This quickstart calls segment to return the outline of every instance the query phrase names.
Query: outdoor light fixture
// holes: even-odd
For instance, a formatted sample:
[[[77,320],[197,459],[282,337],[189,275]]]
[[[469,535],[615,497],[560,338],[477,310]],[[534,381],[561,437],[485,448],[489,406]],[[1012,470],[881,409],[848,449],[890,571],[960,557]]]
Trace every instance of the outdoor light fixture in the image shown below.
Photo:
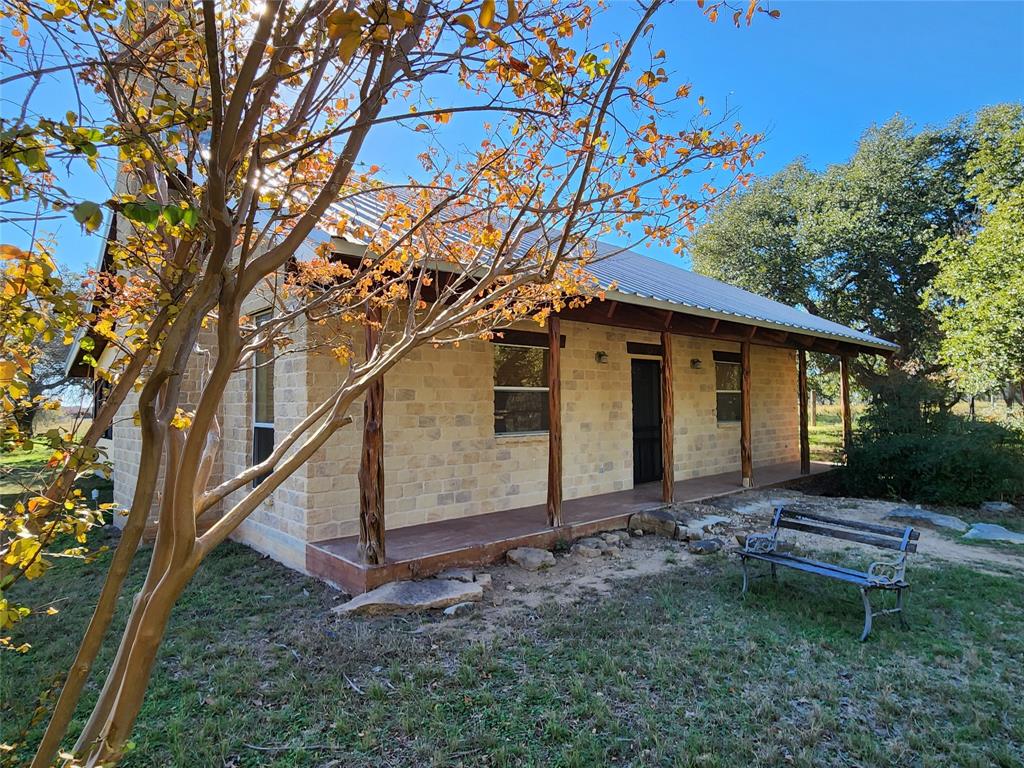
[[[700,369],[702,366],[702,361],[698,358],[692,358],[690,361],[690,367],[693,369]]]
[[[608,356],[607,352],[603,351],[599,351],[595,353],[595,359],[598,364],[607,364],[608,360]]]

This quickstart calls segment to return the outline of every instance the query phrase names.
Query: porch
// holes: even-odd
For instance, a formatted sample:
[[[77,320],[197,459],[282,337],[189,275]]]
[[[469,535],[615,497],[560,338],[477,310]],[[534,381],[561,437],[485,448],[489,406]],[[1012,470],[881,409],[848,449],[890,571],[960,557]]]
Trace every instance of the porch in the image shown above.
[[[624,528],[633,513],[663,506],[661,482],[641,484],[631,489],[561,502],[562,525],[555,529],[548,525],[547,506],[540,505],[398,528],[387,531],[387,558],[382,565],[368,565],[358,555],[359,536],[351,536],[310,543],[306,545],[306,568],[310,574],[337,584],[352,594],[362,593],[390,581],[430,576],[451,567],[481,565],[499,561],[508,550],[523,546],[549,548],[561,539],[569,540],[599,532]],[[744,489],[739,472],[729,472],[675,482],[674,497],[676,502],[697,502],[733,493]],[[767,488],[805,476],[798,461],[756,468],[753,488]],[[832,468],[832,463],[810,462],[810,474],[819,474]]]

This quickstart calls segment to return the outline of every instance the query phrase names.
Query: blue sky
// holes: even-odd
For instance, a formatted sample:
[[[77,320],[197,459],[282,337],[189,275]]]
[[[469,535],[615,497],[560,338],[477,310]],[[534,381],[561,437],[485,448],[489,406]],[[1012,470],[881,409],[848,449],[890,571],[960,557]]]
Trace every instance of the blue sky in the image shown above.
[[[674,82],[690,81],[716,112],[728,105],[747,129],[768,132],[756,173],[770,174],[801,155],[816,169],[848,158],[863,130],[899,112],[920,126],[940,124],[984,106],[1005,101],[1024,101],[1024,2],[775,2],[782,15],[777,21],[760,14],[751,27],[734,28],[727,17],[712,25],[699,14],[692,0],[683,0],[657,18],[652,47],[666,49]],[[75,270],[94,264],[99,245],[97,237],[84,237],[73,221],[44,224],[58,239],[58,259]],[[400,174],[416,172],[412,167],[388,167],[394,155],[395,134],[384,132],[368,144],[363,158]],[[95,195],[99,185],[84,172],[75,172],[68,181],[69,188]],[[609,24],[631,14],[630,3],[613,1]],[[26,244],[26,236],[7,226],[2,240]],[[653,254],[670,261],[679,259],[667,251]]]

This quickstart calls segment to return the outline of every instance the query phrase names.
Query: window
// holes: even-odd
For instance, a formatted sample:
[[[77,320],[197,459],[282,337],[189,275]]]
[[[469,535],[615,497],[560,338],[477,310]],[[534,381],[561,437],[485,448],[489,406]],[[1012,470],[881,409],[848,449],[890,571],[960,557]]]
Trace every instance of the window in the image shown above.
[[[544,432],[549,429],[548,396],[548,355],[546,347],[494,344],[494,429],[496,434],[518,434]]]
[[[258,464],[269,457],[274,446],[274,367],[272,350],[260,350],[254,355],[253,394],[253,434],[252,465]],[[270,319],[272,314],[268,311],[256,315],[254,319],[258,326]],[[253,481],[253,487],[258,486],[268,475],[264,474]]]
[[[741,422],[742,406],[741,380],[742,376],[740,358],[739,353],[719,352],[713,352],[715,365],[716,387],[716,411],[718,423]]]
[[[108,398],[112,387],[110,383],[103,379],[96,378],[93,382],[92,416],[95,419]],[[102,439],[113,439],[113,423],[111,422],[101,436]]]

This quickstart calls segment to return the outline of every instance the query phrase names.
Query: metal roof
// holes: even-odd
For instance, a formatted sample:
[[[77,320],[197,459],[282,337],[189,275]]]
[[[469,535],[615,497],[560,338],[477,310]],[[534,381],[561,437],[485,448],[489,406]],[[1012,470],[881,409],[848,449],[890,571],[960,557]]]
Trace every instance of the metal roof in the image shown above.
[[[598,258],[586,267],[606,289],[615,284],[613,298],[628,303],[640,303],[668,308],[682,308],[685,312],[769,327],[794,330],[811,335],[854,342],[886,350],[897,350],[899,345],[717,280],[604,242],[597,242]]]
[[[586,267],[608,292],[608,297],[629,304],[640,304],[770,328],[794,331],[813,336],[850,342],[888,352],[900,348],[897,344],[848,327],[714,279],[606,242],[596,241],[597,257]],[[386,227],[386,205],[377,195],[356,193],[340,200],[332,206],[333,212],[372,227]],[[466,235],[453,231],[448,235],[454,240],[466,241]],[[525,242],[520,247],[527,251],[531,243]]]

